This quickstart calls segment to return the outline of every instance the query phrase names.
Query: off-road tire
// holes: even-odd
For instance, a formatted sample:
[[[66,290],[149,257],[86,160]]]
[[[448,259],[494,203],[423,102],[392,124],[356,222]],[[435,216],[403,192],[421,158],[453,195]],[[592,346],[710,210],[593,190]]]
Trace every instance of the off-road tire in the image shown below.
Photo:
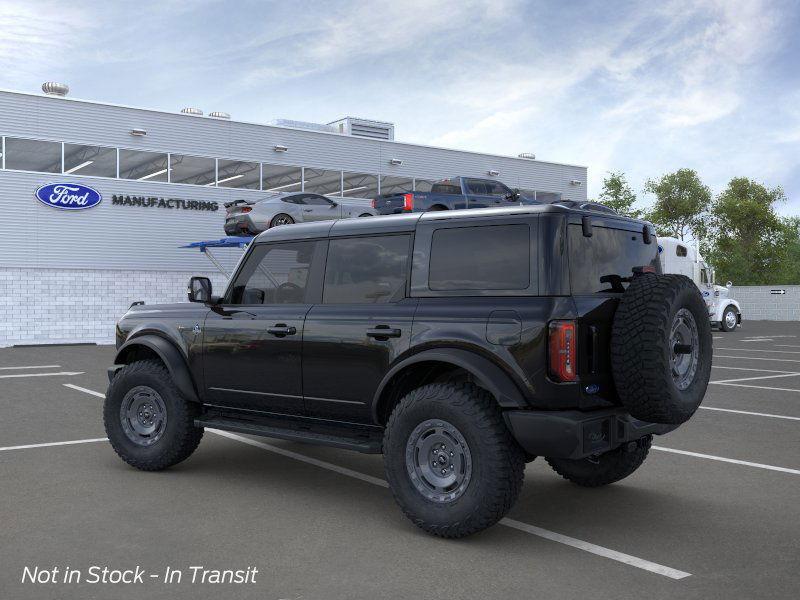
[[[731,332],[735,330],[738,326],[738,322],[734,319],[734,326],[727,326],[727,318],[726,318],[729,313],[733,313],[736,317],[736,310],[731,306],[727,306],[723,312],[722,316],[722,320],[720,322],[720,329],[724,332]]]
[[[712,353],[711,326],[704,300],[694,283],[687,276],[670,274],[666,275],[644,274],[635,277],[621,298],[613,323],[611,341],[611,361],[614,380],[621,402],[635,418],[653,423],[680,424],[688,420],[698,408],[705,394],[710,376]],[[671,361],[674,351],[671,347],[670,337],[674,319],[680,309],[686,309],[691,315],[696,326],[698,351],[696,370],[686,389],[679,389],[673,376]]]
[[[652,435],[642,437],[638,440],[624,444],[620,447],[595,457],[574,460],[557,458],[546,458],[547,463],[552,467],[554,471],[570,482],[585,487],[597,487],[607,485],[621,480],[629,476],[641,466],[648,454],[651,446]]]
[[[447,382],[430,384],[417,388],[401,399],[392,412],[385,431],[383,444],[386,475],[396,502],[411,521],[426,532],[445,538],[460,538],[480,531],[496,523],[505,515],[517,499],[523,483],[525,460],[524,453],[508,431],[495,400],[488,392],[468,382]],[[450,423],[462,434],[468,446],[472,463],[471,479],[460,496],[449,502],[431,501],[420,493],[412,482],[406,464],[406,449],[411,435],[419,424],[432,419],[441,419]]]
[[[138,469],[146,471],[159,471],[174,465],[188,458],[197,447],[203,435],[203,428],[194,426],[194,420],[199,412],[199,406],[185,399],[173,382],[167,368],[159,360],[142,360],[128,364],[118,371],[108,387],[104,404],[104,424],[107,435],[114,450],[128,464]],[[120,414],[121,405],[126,394],[136,386],[146,386],[156,391],[160,396],[165,406],[167,417],[164,431],[160,438],[151,446],[140,446],[129,439],[123,429]]]

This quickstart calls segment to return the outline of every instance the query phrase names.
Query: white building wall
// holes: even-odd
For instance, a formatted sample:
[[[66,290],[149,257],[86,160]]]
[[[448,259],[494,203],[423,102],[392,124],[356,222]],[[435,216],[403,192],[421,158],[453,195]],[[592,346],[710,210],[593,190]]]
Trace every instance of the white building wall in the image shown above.
[[[733,286],[730,293],[731,297],[737,300],[740,305],[744,322],[751,320],[800,321],[800,285],[775,285],[773,286]],[[786,293],[772,293],[782,291]]]

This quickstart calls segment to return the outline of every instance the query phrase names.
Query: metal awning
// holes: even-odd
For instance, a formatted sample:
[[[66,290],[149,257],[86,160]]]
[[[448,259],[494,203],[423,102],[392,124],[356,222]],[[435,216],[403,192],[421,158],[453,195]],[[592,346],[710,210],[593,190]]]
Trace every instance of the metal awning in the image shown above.
[[[220,263],[209,249],[214,248],[237,248],[244,249],[252,240],[253,236],[231,236],[214,240],[209,240],[194,242],[179,247],[182,248],[197,248],[209,258],[209,259],[217,268],[224,275],[229,278],[230,274],[226,271]]]

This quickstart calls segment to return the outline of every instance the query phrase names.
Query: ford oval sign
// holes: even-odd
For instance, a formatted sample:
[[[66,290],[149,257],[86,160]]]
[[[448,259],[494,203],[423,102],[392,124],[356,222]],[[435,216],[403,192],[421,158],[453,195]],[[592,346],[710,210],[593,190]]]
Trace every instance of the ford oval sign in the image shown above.
[[[102,201],[102,195],[97,191],[92,188],[80,184],[70,183],[58,183],[40,186],[35,193],[36,198],[45,205],[65,210],[79,210],[94,207]]]

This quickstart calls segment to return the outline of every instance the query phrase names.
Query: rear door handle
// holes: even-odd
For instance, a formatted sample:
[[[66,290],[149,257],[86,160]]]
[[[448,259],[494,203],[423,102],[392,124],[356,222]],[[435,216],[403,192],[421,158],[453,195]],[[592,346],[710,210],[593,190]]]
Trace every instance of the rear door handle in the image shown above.
[[[282,337],[290,335],[295,335],[297,331],[294,326],[287,326],[284,324],[276,324],[276,325],[267,329],[268,333],[269,333],[278,337]]]
[[[390,338],[396,338],[402,336],[402,330],[395,328],[391,328],[388,326],[383,325],[381,326],[376,326],[375,328],[367,330],[366,336],[380,340],[384,340]]]

